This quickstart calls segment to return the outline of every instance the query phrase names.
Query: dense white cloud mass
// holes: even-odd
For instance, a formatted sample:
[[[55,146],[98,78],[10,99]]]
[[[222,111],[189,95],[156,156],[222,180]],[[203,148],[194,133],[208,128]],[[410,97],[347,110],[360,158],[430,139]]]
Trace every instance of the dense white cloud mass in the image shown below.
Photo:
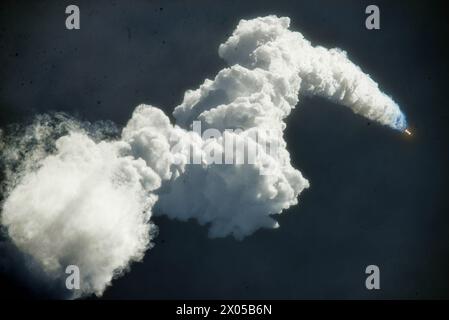
[[[174,114],[178,124],[186,128],[195,120],[200,120],[204,128],[214,128],[221,131],[238,128],[244,131],[235,136],[245,144],[254,141],[249,133],[256,132],[259,139],[269,130],[271,135],[266,138],[276,140],[277,152],[269,154],[262,151],[257,156],[255,165],[210,165],[206,163],[201,167],[188,167],[184,174],[170,183],[170,191],[162,194],[158,204],[168,216],[185,220],[194,216],[200,223],[210,223],[210,235],[219,237],[231,234],[240,239],[261,227],[276,227],[277,223],[270,217],[297,203],[297,197],[309,184],[299,171],[291,166],[290,159],[282,133],[286,126],[284,120],[298,102],[298,93],[315,94],[324,96],[351,108],[355,112],[399,130],[405,129],[405,119],[396,103],[378,89],[377,84],[346,58],[346,54],[339,49],[328,50],[321,47],[314,47],[299,33],[288,30],[290,19],[272,16],[250,20],[242,20],[232,35],[219,49],[219,53],[231,66],[220,71],[214,80],[207,80],[196,90],[186,92],[183,103],[175,109]],[[219,151],[223,150],[224,140],[220,138],[213,141]],[[262,166],[270,164],[263,175],[258,174]]]
[[[10,193],[3,206],[2,224],[8,227],[8,232],[17,247],[40,262],[44,270],[54,277],[61,276],[67,265],[77,265],[80,269],[82,293],[92,293],[101,294],[114,275],[125,269],[130,261],[139,260],[149,245],[149,240],[154,232],[149,222],[150,214],[149,210],[157,198],[152,192],[160,186],[160,178],[156,173],[145,165],[143,160],[122,156],[128,146],[120,142],[104,142],[96,143],[83,132],[73,132],[56,140],[56,152],[41,159],[37,170],[29,172]]]
[[[351,108],[356,113],[398,130],[405,130],[405,119],[396,103],[381,91],[373,80],[348,60],[344,51],[313,46],[299,33],[288,30],[290,19],[269,16],[250,20],[242,20],[230,38],[220,46],[219,53],[231,66],[220,71],[212,81],[208,79],[196,90],[186,91],[183,102],[174,110],[176,125],[159,109],[145,105],[138,106],[118,139],[99,141],[75,124],[65,126],[67,133],[56,139],[43,139],[56,129],[51,123],[40,123],[40,130],[28,129],[25,138],[39,141],[14,170],[7,170],[7,196],[3,203],[2,222],[17,247],[34,258],[48,274],[57,278],[63,275],[66,266],[72,264],[80,267],[82,294],[94,293],[100,295],[115,276],[125,270],[131,261],[139,261],[150,244],[155,228],[150,221],[153,206],[157,213],[182,220],[194,219],[208,226],[210,237],[233,236],[239,240],[260,228],[275,228],[279,226],[272,216],[298,203],[298,196],[310,183],[292,166],[283,134],[286,125],[284,121],[298,102],[300,94],[319,95]],[[2,146],[4,157],[11,163],[15,148]],[[52,144],[55,148],[44,148],[45,144]]]
[[[356,65],[347,58],[346,52],[339,49],[327,49],[320,46],[313,47],[299,32],[293,32],[288,30],[290,19],[286,17],[280,18],[272,16],[247,21],[242,19],[233,34],[219,49],[219,53],[229,64],[238,64],[253,70],[258,68],[269,71],[276,87],[276,99],[285,99],[285,103],[280,103],[280,108],[285,116],[297,102],[298,92],[313,95],[323,96],[350,108],[355,112],[365,117],[398,130],[404,130],[406,126],[405,118],[398,106],[392,99],[381,91],[376,83]]]

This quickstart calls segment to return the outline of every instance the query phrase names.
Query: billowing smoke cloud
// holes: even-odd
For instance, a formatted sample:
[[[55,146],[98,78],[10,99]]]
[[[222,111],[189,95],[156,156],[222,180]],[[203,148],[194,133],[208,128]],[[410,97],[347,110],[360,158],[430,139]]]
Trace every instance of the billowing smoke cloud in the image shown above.
[[[52,141],[48,139],[54,129],[48,122],[37,121],[19,141],[26,145],[35,139],[33,148],[22,165],[26,173],[12,189],[3,205],[2,224],[8,228],[8,234],[18,248],[38,261],[46,272],[54,278],[61,277],[68,265],[77,265],[81,271],[81,291],[75,294],[92,293],[101,294],[114,275],[123,271],[131,261],[140,259],[149,245],[149,241],[154,233],[154,228],[149,222],[150,210],[157,197],[151,192],[160,186],[160,177],[146,165],[142,159],[136,159],[125,155],[129,146],[119,141],[95,143],[78,125],[60,122],[70,132],[56,140],[53,153],[42,157],[43,146]],[[15,155],[7,152],[5,156],[11,158]],[[13,150],[20,149],[20,145]]]
[[[186,92],[183,103],[173,111],[177,123],[185,128],[195,120],[200,120],[204,128],[214,128],[221,131],[238,128],[244,131],[235,137],[245,144],[253,142],[251,133],[256,131],[258,137],[263,137],[268,129],[272,135],[266,139],[275,139],[280,148],[273,154],[259,153],[254,166],[204,165],[200,167],[188,167],[184,174],[170,182],[170,190],[161,195],[158,205],[166,215],[184,220],[193,217],[203,224],[210,224],[210,235],[216,237],[232,234],[237,238],[241,238],[262,227],[273,228],[278,226],[270,215],[277,214],[297,203],[297,197],[309,184],[299,171],[292,167],[282,132],[286,126],[284,120],[298,102],[298,93],[320,95],[351,108],[355,112],[398,130],[405,130],[405,119],[396,103],[378,89],[378,85],[358,67],[349,61],[343,51],[336,49],[328,50],[321,47],[314,47],[299,33],[288,30],[290,19],[270,16],[247,21],[242,19],[232,36],[219,48],[219,54],[232,66],[219,72],[214,80],[207,80],[196,90]],[[214,143],[220,153],[224,148],[224,138],[202,143]],[[270,164],[267,175],[258,174],[264,164]]]
[[[61,278],[67,265],[76,264],[81,270],[81,294],[101,294],[114,277],[126,270],[132,261],[140,261],[157,229],[149,222],[153,212],[182,220],[194,219],[207,226],[211,237],[233,236],[239,240],[260,228],[275,228],[279,226],[272,216],[298,203],[298,195],[310,184],[300,171],[292,167],[283,134],[286,118],[297,104],[300,94],[319,95],[350,108],[356,113],[398,130],[406,129],[405,118],[396,103],[379,89],[377,84],[348,59],[344,51],[312,46],[300,33],[289,31],[289,19],[270,16],[251,20],[242,20],[230,38],[219,47],[219,54],[231,66],[220,71],[212,81],[208,79],[196,90],[186,91],[183,102],[174,110],[175,126],[158,107],[139,105],[117,139],[100,139],[96,133],[101,126],[88,130],[72,121],[63,121],[65,134],[53,135],[58,127],[51,121],[30,127],[21,141],[35,141],[28,152],[20,158],[16,154],[21,144],[4,143],[3,154],[8,163],[20,163],[11,170],[6,170],[7,182],[2,210],[2,222],[14,244],[40,264],[45,272],[55,278]],[[253,150],[252,161],[248,162],[247,150]],[[196,130],[199,126],[210,134]]]

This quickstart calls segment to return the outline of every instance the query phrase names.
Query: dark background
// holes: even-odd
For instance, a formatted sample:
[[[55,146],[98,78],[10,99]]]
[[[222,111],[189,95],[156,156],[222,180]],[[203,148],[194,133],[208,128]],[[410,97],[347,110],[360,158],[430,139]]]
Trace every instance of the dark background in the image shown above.
[[[108,299],[223,298],[319,298],[449,298],[449,231],[447,151],[448,133],[447,77],[448,73],[448,21],[442,2],[432,1],[169,1],[1,1],[0,9],[0,128],[15,122],[29,121],[32,116],[53,110],[66,112],[82,120],[111,120],[123,127],[138,103],[154,104],[169,113],[181,102],[185,90],[195,88],[207,77],[211,78],[226,64],[217,56],[218,47],[231,33],[240,19],[272,14],[290,16],[292,29],[299,31],[315,44],[345,49],[352,60],[379,82],[381,88],[394,97],[406,114],[415,134],[412,139],[355,115],[349,110],[318,98],[305,98],[288,119],[286,137],[294,165],[311,181],[311,187],[300,195],[300,203],[277,218],[281,226],[278,230],[260,230],[241,242],[230,238],[210,240],[207,236],[207,229],[194,222],[183,223],[160,217],[154,219],[160,230],[155,247],[147,253],[142,263],[134,263],[129,273],[113,282],[103,296]],[[0,248],[0,296],[5,297],[53,297],[53,291],[23,271],[23,262],[3,237]],[[365,287],[365,267],[371,264],[379,265],[381,273],[381,290],[368,291]],[[370,4],[378,4],[381,15],[381,31],[365,29],[365,7]],[[79,5],[81,13],[81,30],[65,29],[65,7],[70,4]]]

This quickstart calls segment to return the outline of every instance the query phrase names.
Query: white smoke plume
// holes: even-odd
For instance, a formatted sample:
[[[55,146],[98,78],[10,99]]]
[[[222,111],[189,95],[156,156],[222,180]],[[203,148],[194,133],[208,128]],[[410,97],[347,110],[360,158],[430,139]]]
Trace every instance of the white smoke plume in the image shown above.
[[[338,49],[329,50],[322,47],[314,47],[299,33],[288,30],[290,19],[270,16],[251,20],[242,20],[232,35],[219,49],[219,53],[231,66],[220,71],[214,80],[207,80],[196,90],[186,92],[183,102],[173,111],[178,124],[185,128],[195,120],[200,120],[205,128],[214,128],[221,131],[238,128],[244,131],[235,137],[246,143],[252,143],[250,132],[257,131],[259,138],[268,130],[278,132],[273,136],[281,147],[274,156],[261,152],[254,166],[204,165],[200,167],[190,167],[179,177],[171,181],[169,191],[161,195],[158,205],[167,216],[185,220],[193,217],[203,224],[210,223],[210,235],[217,238],[231,233],[237,238],[241,238],[262,227],[273,228],[278,226],[271,216],[297,203],[297,197],[309,184],[299,171],[292,167],[282,132],[286,126],[284,120],[298,102],[298,93],[323,96],[351,108],[354,112],[398,130],[404,130],[406,125],[404,116],[395,102],[381,91],[373,80],[347,59],[346,54]],[[260,166],[270,163],[268,175],[259,175]],[[223,139],[213,140],[219,153],[223,150]],[[205,144],[213,142],[201,141]]]
[[[64,273],[65,265],[76,264],[81,270],[81,294],[101,295],[113,278],[127,269],[130,263],[141,259],[156,231],[150,220],[154,206],[157,213],[181,220],[194,219],[207,226],[211,237],[233,236],[239,240],[260,228],[275,228],[279,226],[272,216],[298,203],[298,195],[310,184],[300,171],[292,167],[283,134],[286,125],[284,120],[298,103],[301,94],[319,95],[350,108],[356,113],[397,130],[406,130],[405,118],[396,103],[379,89],[377,84],[357,66],[350,62],[344,51],[312,46],[300,33],[289,30],[289,18],[269,16],[250,20],[241,20],[233,34],[219,49],[219,54],[230,66],[220,71],[213,80],[206,79],[198,89],[187,91],[181,104],[174,109],[175,126],[160,109],[146,105],[138,106],[119,138],[99,141],[90,133],[76,125],[66,126],[67,133],[53,142],[54,147],[47,150],[38,143],[15,170],[6,172],[7,186],[3,203],[1,221],[15,245],[38,262],[49,275],[59,279]],[[233,164],[219,164],[215,160],[230,156],[225,144],[230,141],[243,148],[232,149]],[[193,121],[200,121],[202,130],[214,129],[217,134],[206,137],[192,128]],[[242,163],[246,156],[241,150],[258,149],[253,163]],[[10,160],[14,149],[3,145],[3,155]],[[274,153],[259,147],[264,144],[277,145]],[[39,131],[54,131],[54,127],[47,123]],[[25,137],[35,137],[39,130],[29,130]],[[200,164],[189,164],[192,157],[200,158]]]
[[[41,120],[30,126],[22,139],[16,139],[19,145],[4,151],[4,156],[9,159],[19,156],[12,151],[28,151],[22,144],[29,144],[31,140],[35,140],[33,147],[23,162],[21,172],[26,172],[18,181],[11,180],[13,184],[2,209],[2,224],[8,228],[8,234],[18,248],[38,261],[49,275],[54,278],[62,277],[67,265],[77,265],[81,271],[81,292],[75,292],[76,296],[93,293],[100,295],[114,276],[127,268],[130,261],[141,259],[154,233],[154,228],[150,223],[150,209],[157,197],[151,193],[160,186],[160,177],[146,166],[143,160],[126,156],[128,146],[120,141],[112,142],[94,142],[76,123],[60,122],[70,132],[56,140],[54,153],[44,155],[45,144],[52,142],[48,138],[56,129],[47,122]]]

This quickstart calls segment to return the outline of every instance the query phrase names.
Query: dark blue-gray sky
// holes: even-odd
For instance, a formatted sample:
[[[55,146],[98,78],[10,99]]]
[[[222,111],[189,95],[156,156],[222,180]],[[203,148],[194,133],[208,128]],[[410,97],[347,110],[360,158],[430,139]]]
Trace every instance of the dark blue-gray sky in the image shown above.
[[[276,230],[261,230],[241,242],[230,238],[210,240],[206,229],[195,222],[183,223],[160,217],[154,219],[159,228],[156,246],[148,252],[142,263],[133,264],[130,272],[115,281],[103,298],[433,298],[449,298],[449,263],[448,156],[447,49],[448,23],[441,2],[395,1],[127,1],[54,1],[2,1],[0,8],[0,126],[26,121],[36,114],[51,111],[64,111],[83,120],[112,120],[120,126],[125,125],[137,103],[147,103],[161,107],[169,114],[181,101],[185,90],[195,88],[207,77],[213,77],[225,64],[217,55],[218,45],[228,37],[240,19],[269,14],[286,15],[292,19],[292,29],[300,31],[315,44],[342,48],[401,105],[415,131],[415,136],[411,139],[354,115],[349,110],[318,98],[304,99],[288,119],[286,137],[294,165],[311,181],[311,187],[300,196],[300,204],[278,217],[281,227]],[[34,288],[20,267],[21,261],[6,242],[2,241],[1,252],[5,266],[0,267],[1,297],[42,297],[39,284]],[[365,29],[365,7],[374,3],[381,8],[381,30],[369,31]],[[70,4],[78,4],[81,11],[81,30],[69,31],[65,28],[65,7]],[[365,266],[377,264],[381,271],[381,291],[365,290]]]

